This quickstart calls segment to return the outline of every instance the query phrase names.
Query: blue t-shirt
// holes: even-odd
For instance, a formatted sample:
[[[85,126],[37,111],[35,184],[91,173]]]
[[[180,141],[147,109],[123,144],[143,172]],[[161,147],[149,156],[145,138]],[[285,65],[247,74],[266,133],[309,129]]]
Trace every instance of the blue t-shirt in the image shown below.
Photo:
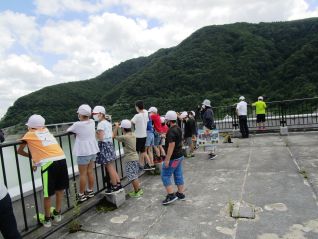
[[[147,123],[147,132],[149,132],[153,133],[154,131],[153,123],[150,117],[149,116],[149,121]]]

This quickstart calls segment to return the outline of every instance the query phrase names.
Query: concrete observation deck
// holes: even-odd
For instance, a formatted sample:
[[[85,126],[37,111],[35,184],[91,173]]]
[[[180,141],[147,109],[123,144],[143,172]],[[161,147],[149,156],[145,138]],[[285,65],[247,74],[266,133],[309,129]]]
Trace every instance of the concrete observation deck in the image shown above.
[[[234,239],[318,239],[318,209],[316,196],[318,191],[318,132],[308,132],[306,133],[292,133],[284,137],[277,134],[268,134],[253,136],[248,139],[233,139],[234,144],[221,144],[218,148],[218,157],[214,160],[209,160],[206,153],[198,151],[195,158],[187,158],[184,163],[184,171],[187,201],[178,201],[168,206],[162,206],[160,201],[164,199],[165,192],[159,176],[144,175],[141,179],[145,194],[142,198],[137,199],[129,198],[119,209],[106,213],[100,212],[93,208],[79,218],[84,230],[70,235],[67,226],[53,234],[48,238],[111,238],[177,239],[186,238]],[[229,203],[243,200],[255,206],[256,219],[235,219],[231,217]]]

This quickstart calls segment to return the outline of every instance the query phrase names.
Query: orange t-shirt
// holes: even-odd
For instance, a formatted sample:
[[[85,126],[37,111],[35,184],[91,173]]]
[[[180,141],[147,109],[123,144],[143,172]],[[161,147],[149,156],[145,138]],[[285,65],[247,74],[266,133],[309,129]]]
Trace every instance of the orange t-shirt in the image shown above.
[[[21,140],[25,141],[27,144],[29,149],[32,156],[32,161],[33,161],[35,165],[41,165],[48,162],[53,161],[61,160],[66,158],[64,153],[62,149],[55,138],[49,131],[46,127],[42,129],[31,129],[25,134]]]

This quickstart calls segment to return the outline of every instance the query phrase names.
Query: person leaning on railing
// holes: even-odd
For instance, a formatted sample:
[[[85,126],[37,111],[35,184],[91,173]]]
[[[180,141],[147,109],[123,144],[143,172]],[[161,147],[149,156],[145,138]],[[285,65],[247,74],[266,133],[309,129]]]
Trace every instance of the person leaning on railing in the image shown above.
[[[18,232],[16,220],[13,211],[11,199],[4,184],[0,181],[0,230],[4,239],[20,239],[21,237],[19,232]]]
[[[257,108],[256,109],[257,121],[256,119],[257,125],[259,130],[265,130],[266,112],[267,105],[266,104],[263,100],[263,97],[261,96],[259,96],[258,99],[259,100],[251,105]]]
[[[236,112],[239,118],[239,123],[240,129],[242,136],[242,138],[248,138],[249,136],[249,130],[247,122],[247,104],[244,96],[240,96],[239,100],[240,100],[236,107]]]
[[[51,219],[53,217],[55,222],[61,222],[61,215],[62,201],[64,194],[64,190],[69,188],[68,170],[67,169],[66,157],[62,149],[54,137],[45,126],[45,119],[40,115],[32,115],[29,119],[27,125],[29,130],[22,138],[23,143],[19,146],[18,153],[23,156],[29,157],[29,153],[25,151],[27,145],[32,157],[33,166],[35,171],[37,166],[41,166],[41,173],[43,185],[44,203],[45,217],[42,222],[44,227],[51,227],[52,224]],[[56,203],[56,207],[51,214],[51,196],[55,195]]]

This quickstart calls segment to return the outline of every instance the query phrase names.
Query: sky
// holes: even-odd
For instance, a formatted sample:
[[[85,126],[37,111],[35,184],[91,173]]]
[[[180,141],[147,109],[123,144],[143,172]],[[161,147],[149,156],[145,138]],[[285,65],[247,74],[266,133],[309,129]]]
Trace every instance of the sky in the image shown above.
[[[92,78],[106,70],[126,60],[137,57],[150,55],[159,49],[175,46],[196,30],[206,25],[224,24],[244,21],[252,23],[291,20],[313,17],[318,17],[318,0],[174,0],[0,0],[0,119],[6,111],[19,97],[37,90],[49,85]]]

